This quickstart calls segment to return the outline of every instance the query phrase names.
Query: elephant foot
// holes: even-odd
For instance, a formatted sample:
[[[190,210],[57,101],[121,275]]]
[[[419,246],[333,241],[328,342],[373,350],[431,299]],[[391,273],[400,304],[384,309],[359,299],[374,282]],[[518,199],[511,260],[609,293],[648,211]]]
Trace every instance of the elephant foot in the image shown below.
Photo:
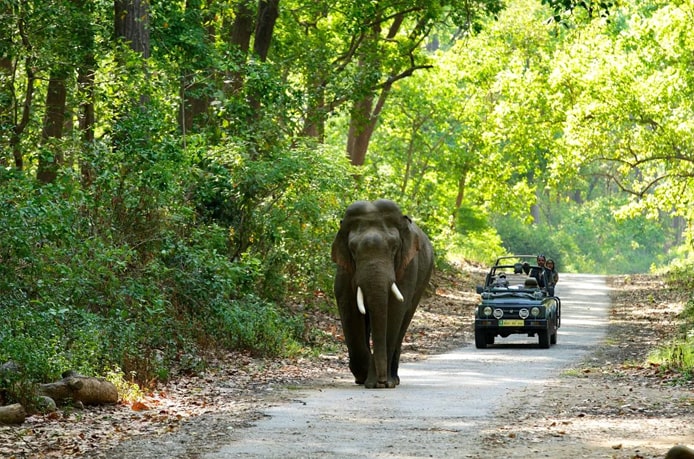
[[[364,369],[356,365],[350,364],[350,369],[355,379],[355,383],[358,385],[362,385],[367,381],[368,377],[368,369]]]
[[[365,382],[365,388],[373,389],[390,388],[394,388],[398,385],[397,384],[394,380],[390,379],[389,378],[386,382],[368,381]]]

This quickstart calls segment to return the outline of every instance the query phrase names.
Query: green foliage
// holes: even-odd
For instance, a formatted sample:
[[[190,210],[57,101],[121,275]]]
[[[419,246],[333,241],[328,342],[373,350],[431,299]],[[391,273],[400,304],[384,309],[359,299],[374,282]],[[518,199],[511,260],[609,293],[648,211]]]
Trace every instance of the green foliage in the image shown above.
[[[680,259],[674,261],[666,268],[666,272],[668,283],[676,288],[686,291],[694,291],[694,278],[692,275],[692,271],[694,268],[694,262],[690,259]],[[692,315],[694,320],[694,310],[689,310]]]
[[[663,370],[668,370],[675,371],[681,374],[684,379],[690,380],[694,378],[694,337],[688,335],[688,337],[674,341],[668,345],[660,347],[649,356],[648,361],[661,364]]]
[[[330,244],[345,206],[356,199],[393,198],[432,238],[441,265],[456,257],[488,262],[504,252],[543,253],[557,260],[559,270],[607,273],[644,272],[683,256],[694,208],[691,160],[686,154],[694,147],[691,7],[690,3],[545,0],[501,2],[494,0],[467,2],[292,2],[279,12],[267,61],[228,41],[237,10],[212,2],[156,2],[150,5],[151,56],[144,58],[125,42],[112,40],[112,3],[33,1],[8,3],[0,22],[6,33],[0,39],[0,128],[0,161],[0,323],[0,362],[13,359],[23,365],[20,378],[0,383],[18,398],[35,382],[53,379],[66,368],[99,375],[116,367],[131,380],[144,383],[203,368],[202,351],[221,346],[265,354],[294,353],[300,344],[301,322],[286,304],[311,303],[331,290]],[[357,101],[372,106],[361,115],[377,121],[364,168],[352,170],[344,154],[351,121],[363,122],[351,110]],[[43,133],[49,76],[63,75],[68,92],[65,107],[70,123],[62,139],[45,140]],[[57,181],[41,187],[33,179],[39,157],[64,158]],[[185,126],[179,117],[196,109],[197,118]],[[96,115],[88,130],[84,123],[91,108]],[[613,22],[590,20],[608,14]],[[551,17],[568,27],[545,21]]]
[[[544,254],[549,258],[553,258],[562,269],[565,270],[559,255],[563,249],[558,245],[554,237],[554,233],[548,226],[538,225],[507,216],[508,217],[501,217],[495,220],[495,226],[503,242],[504,247],[508,253],[523,254],[531,255],[536,254]]]
[[[660,346],[648,356],[648,360],[661,365],[663,370],[667,370],[677,372],[685,379],[690,380],[694,379],[694,300],[689,300],[680,315],[682,323],[681,328],[681,332],[669,342]]]
[[[105,158],[95,159],[91,169],[97,172],[93,188],[81,188],[67,175],[54,185],[38,187],[30,178],[5,174],[0,192],[0,234],[5,242],[0,248],[1,288],[8,293],[0,299],[3,315],[0,319],[0,361],[18,361],[23,371],[18,379],[4,383],[2,389],[16,388],[15,399],[30,392],[31,382],[52,381],[69,368],[85,374],[101,374],[116,366],[140,384],[167,379],[179,371],[201,370],[200,350],[220,348],[244,349],[261,354],[293,354],[301,347],[303,320],[267,300],[285,295],[289,276],[297,294],[319,283],[328,284],[330,260],[326,255],[335,222],[321,197],[330,196],[328,187],[347,181],[345,168],[308,149],[258,162],[251,171],[244,167],[225,169],[227,183],[222,187],[241,199],[242,226],[213,214],[197,213],[208,201],[190,203],[183,198],[201,195],[179,191],[200,189],[199,169],[187,165],[171,145],[161,141],[147,148],[154,131],[137,138],[147,128],[132,126],[119,144],[120,159],[114,165]],[[245,251],[240,251],[235,233],[245,231]],[[330,204],[342,207],[336,196]],[[132,142],[142,144],[131,150]]]
[[[542,4],[547,4],[553,9],[554,13],[553,20],[558,23],[563,23],[567,21],[566,17],[574,13],[575,10],[581,10],[586,13],[589,19],[596,17],[608,17],[616,9],[618,2],[613,0],[600,0],[596,1],[590,0],[542,0]]]
[[[543,253],[549,258],[554,258],[559,270],[569,272],[588,272],[606,274],[648,272],[653,265],[663,265],[675,255],[662,251],[668,232],[659,221],[651,219],[644,215],[635,215],[629,218],[616,218],[613,209],[620,204],[618,200],[602,199],[578,205],[570,202],[552,204],[551,220],[538,223],[526,223],[513,216],[497,217],[493,223],[501,237],[508,252],[531,254]]]
[[[326,275],[331,269],[329,257],[330,245],[341,212],[345,205],[341,198],[351,179],[346,161],[336,161],[332,150],[311,144],[299,145],[289,149],[276,148],[259,153],[252,144],[230,143],[202,158],[194,190],[197,210],[206,220],[229,228],[230,239],[227,252],[231,258],[250,261],[257,260],[259,289],[266,298],[280,299],[289,289],[295,292],[323,288],[330,282]]]
[[[130,379],[127,379],[125,373],[118,367],[116,366],[106,372],[105,379],[113,384],[116,388],[119,395],[119,399],[126,402],[133,402],[144,398],[146,394],[142,389],[135,381],[135,373],[130,373]]]
[[[293,317],[281,312],[272,304],[252,296],[248,296],[240,300],[227,304],[220,304],[213,310],[214,316],[207,318],[206,325],[210,332],[218,327],[222,329],[225,333],[216,333],[217,339],[227,347],[235,349],[246,349],[265,355],[291,355],[297,353],[300,349],[299,340],[303,333],[303,323],[300,317]]]
[[[681,323],[679,333],[668,342],[661,345],[649,355],[648,360],[661,365],[663,369],[677,372],[684,378],[689,380],[694,379],[694,300],[689,298],[678,318]],[[668,286],[681,292],[694,292],[694,283],[691,274],[694,263],[690,260],[680,260],[670,265],[665,272]]]
[[[434,244],[438,252],[453,261],[460,260],[470,260],[483,263],[487,265],[491,264],[498,256],[503,255],[506,251],[502,245],[502,241],[498,233],[493,228],[489,228],[482,231],[474,232],[469,232],[464,235],[459,233],[455,234],[445,234],[441,237],[434,240]]]

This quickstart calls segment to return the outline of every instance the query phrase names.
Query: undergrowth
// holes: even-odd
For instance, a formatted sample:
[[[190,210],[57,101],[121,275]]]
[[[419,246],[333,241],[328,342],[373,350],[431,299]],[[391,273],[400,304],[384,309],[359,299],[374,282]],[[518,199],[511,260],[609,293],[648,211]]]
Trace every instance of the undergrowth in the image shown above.
[[[227,164],[217,165],[220,170],[170,157],[166,151],[149,152],[160,156],[152,170],[143,170],[141,157],[121,157],[118,164],[93,164],[101,172],[90,187],[81,185],[78,177],[66,175],[50,185],[40,184],[23,174],[0,171],[0,363],[9,365],[0,373],[0,405],[29,398],[35,384],[54,381],[69,369],[88,376],[114,376],[117,367],[124,381],[145,387],[181,374],[197,373],[205,368],[205,356],[226,350],[244,350],[256,355],[287,356],[298,354],[305,345],[303,316],[297,316],[283,303],[288,295],[301,291],[314,292],[327,283],[328,247],[329,221],[322,221],[324,214],[304,212],[291,206],[318,209],[318,195],[301,191],[316,185],[312,174],[319,161],[328,161],[313,151],[306,150],[280,161],[273,157],[255,163],[256,174],[249,177],[245,171],[229,171]],[[317,174],[318,178],[329,181],[334,173]],[[263,171],[266,182],[256,183]],[[306,269],[307,259],[312,263],[313,271]],[[239,158],[243,150],[229,152]]]
[[[694,281],[691,276],[693,265],[684,263],[671,267],[667,273],[668,283],[672,288],[685,292],[689,292],[689,299],[679,315],[680,327],[679,333],[667,343],[659,347],[649,355],[649,361],[660,364],[664,370],[674,371],[682,375],[684,379],[690,380],[694,379],[694,301],[691,294],[694,290]]]

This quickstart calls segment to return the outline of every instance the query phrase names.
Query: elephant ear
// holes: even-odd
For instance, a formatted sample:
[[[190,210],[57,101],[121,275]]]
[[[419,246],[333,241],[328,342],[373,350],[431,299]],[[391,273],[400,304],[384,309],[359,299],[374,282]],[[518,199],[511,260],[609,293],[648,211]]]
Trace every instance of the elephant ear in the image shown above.
[[[420,249],[420,241],[419,234],[415,225],[408,216],[403,216],[399,228],[400,235],[402,242],[401,250],[396,269],[396,280],[400,280],[404,274],[407,267]]]
[[[355,270],[354,263],[348,248],[348,230],[343,226],[343,222],[341,220],[340,228],[333,242],[332,246],[331,255],[332,261],[350,273],[354,273]]]

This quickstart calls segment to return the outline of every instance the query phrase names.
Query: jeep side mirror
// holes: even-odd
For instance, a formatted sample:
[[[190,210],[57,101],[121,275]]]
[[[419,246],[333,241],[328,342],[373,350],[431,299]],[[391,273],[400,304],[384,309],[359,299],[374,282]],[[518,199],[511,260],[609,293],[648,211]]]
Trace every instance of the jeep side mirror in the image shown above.
[[[479,294],[483,293],[484,289],[484,287],[480,285],[477,285],[476,288],[476,292]]]

